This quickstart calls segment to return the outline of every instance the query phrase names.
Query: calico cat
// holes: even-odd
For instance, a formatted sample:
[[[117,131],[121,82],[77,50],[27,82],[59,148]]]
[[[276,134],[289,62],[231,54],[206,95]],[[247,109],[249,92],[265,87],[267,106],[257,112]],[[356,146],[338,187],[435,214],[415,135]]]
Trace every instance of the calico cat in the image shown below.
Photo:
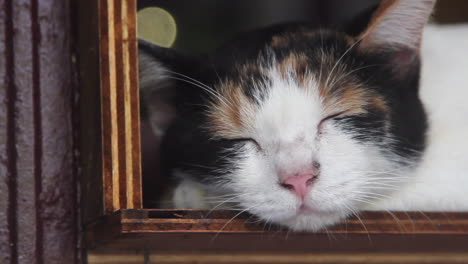
[[[146,116],[156,134],[163,137],[161,148],[162,173],[179,180],[173,195],[174,208],[234,208],[246,211],[265,221],[282,225],[294,230],[318,230],[364,210],[468,210],[468,156],[465,135],[468,135],[467,78],[450,71],[454,66],[468,69],[467,60],[457,58],[456,50],[465,47],[464,57],[468,58],[467,30],[461,26],[458,34],[465,32],[465,44],[454,42],[451,50],[428,46],[423,41],[423,32],[436,0],[384,0],[373,13],[366,28],[354,36],[337,31],[320,29],[301,23],[280,25],[244,34],[220,48],[214,54],[203,56],[188,56],[143,41],[139,42],[140,79],[141,93]],[[443,30],[433,27],[425,30],[441,36]]]

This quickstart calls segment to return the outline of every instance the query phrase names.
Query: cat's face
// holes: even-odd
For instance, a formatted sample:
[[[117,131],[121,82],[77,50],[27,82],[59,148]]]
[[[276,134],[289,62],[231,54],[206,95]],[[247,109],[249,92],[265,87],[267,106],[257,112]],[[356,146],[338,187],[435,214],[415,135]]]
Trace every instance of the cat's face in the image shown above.
[[[255,42],[251,35],[223,48],[210,59],[209,65],[193,75],[202,85],[175,72],[179,84],[191,99],[186,99],[184,95],[177,97],[186,100],[175,105],[180,117],[169,128],[166,135],[167,163],[169,173],[174,170],[181,171],[212,189],[218,189],[234,198],[240,207],[266,221],[283,225],[295,230],[317,230],[368,207],[402,186],[407,178],[405,172],[415,164],[424,148],[425,114],[418,96],[419,60],[417,52],[412,43],[393,43],[382,45],[380,35],[374,32],[356,37],[330,31],[321,31],[302,25],[292,25],[255,32]],[[142,75],[143,86],[156,81]],[[201,88],[199,93],[194,93],[193,85]],[[175,73],[169,70],[161,70],[167,75]],[[162,110],[155,109],[154,115],[159,116]],[[144,52],[149,53],[149,48],[142,47]]]
[[[317,229],[362,209],[401,186],[404,181],[406,171],[417,158],[417,151],[421,150],[424,138],[424,114],[417,97],[407,91],[417,89],[411,86],[418,72],[408,74],[403,81],[392,77],[392,69],[386,65],[386,54],[373,54],[353,49],[355,42],[343,35],[329,32],[303,32],[290,34],[297,40],[309,43],[304,45],[288,43],[289,34],[283,37],[284,46],[274,46],[275,42],[265,47],[255,60],[248,60],[229,66],[230,70],[214,86],[220,97],[214,97],[208,111],[209,127],[214,138],[234,140],[232,144],[226,151],[229,157],[225,160],[232,165],[221,178],[227,191],[237,195],[242,207],[267,221],[284,224],[294,229]],[[408,117],[421,123],[419,129],[414,123],[411,127],[419,137],[408,142],[409,133],[396,131],[402,122],[408,125]],[[401,113],[396,107],[411,109],[411,113]],[[402,96],[413,97],[407,101],[401,100]],[[410,153],[401,151],[411,149]]]

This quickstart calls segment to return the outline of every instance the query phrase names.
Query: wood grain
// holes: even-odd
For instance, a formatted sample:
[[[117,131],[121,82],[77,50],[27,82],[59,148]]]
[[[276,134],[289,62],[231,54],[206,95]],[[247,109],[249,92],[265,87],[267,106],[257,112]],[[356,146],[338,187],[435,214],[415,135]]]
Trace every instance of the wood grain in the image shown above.
[[[91,248],[124,249],[153,248],[160,251],[209,252],[220,251],[265,252],[273,250],[284,252],[321,252],[360,251],[376,250],[383,252],[411,252],[433,250],[431,251],[464,252],[468,244],[468,213],[436,213],[394,212],[390,214],[382,212],[364,212],[359,218],[351,218],[343,223],[320,232],[290,232],[277,226],[266,226],[247,213],[238,215],[238,211],[221,210],[212,212],[201,210],[142,210],[122,210],[103,218],[89,226],[86,236],[87,246]]]
[[[141,177],[139,102],[136,27],[136,0],[97,0],[80,1],[78,12],[79,16],[78,26],[80,39],[79,43],[81,80],[81,91],[82,97],[81,104],[82,128],[84,136],[81,141],[83,172],[82,190],[84,219],[85,224],[105,214],[109,214],[119,209],[134,208],[142,208]]]
[[[393,253],[389,254],[381,253],[341,253],[325,254],[321,253],[311,254],[280,254],[276,253],[264,254],[160,254],[157,251],[148,258],[150,263],[167,264],[197,263],[200,264],[232,264],[237,263],[239,264],[260,263],[307,264],[331,264],[335,263],[346,264],[360,264],[364,263],[369,264],[394,264],[398,263],[413,264],[417,263],[436,264],[464,263],[468,262],[468,253],[439,253],[435,254],[419,253]]]
[[[89,264],[103,264],[107,263],[112,264],[123,263],[127,264],[136,263],[180,264],[185,263],[210,264],[224,264],[273,263],[296,264],[308,263],[315,264],[329,264],[333,263],[354,264],[368,263],[373,264],[384,264],[401,263],[414,264],[418,263],[435,264],[468,263],[468,253],[447,253],[443,252],[432,254],[428,254],[424,252],[410,253],[352,253],[348,252],[340,253],[297,253],[293,254],[289,253],[284,254],[280,253],[262,253],[258,254],[236,253],[163,253],[156,251],[140,250],[134,251],[93,251],[89,254],[88,261]]]

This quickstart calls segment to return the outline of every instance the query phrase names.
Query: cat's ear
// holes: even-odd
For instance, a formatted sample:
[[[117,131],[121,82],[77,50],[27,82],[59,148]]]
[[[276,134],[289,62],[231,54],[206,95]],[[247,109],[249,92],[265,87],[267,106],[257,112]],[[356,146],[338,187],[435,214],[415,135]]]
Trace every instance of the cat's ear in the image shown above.
[[[192,72],[200,69],[199,60],[193,57],[183,55],[172,49],[161,47],[144,40],[139,40],[138,44],[139,54],[139,78],[142,118],[150,123],[153,132],[158,136],[162,136],[173,120],[176,116],[177,109],[176,108],[178,95],[183,93],[182,89],[187,86],[181,85],[180,80],[182,75],[193,76]]]
[[[360,49],[369,50],[375,49],[402,52],[399,57],[401,63],[410,63],[419,52],[424,27],[428,21],[432,12],[436,0],[383,0],[373,14],[367,28],[358,36]]]
[[[360,45],[364,47],[383,46],[390,48],[398,48],[402,47],[410,49],[418,49],[420,45],[424,26],[426,25],[432,12],[436,0],[383,0],[372,16],[368,26],[360,36],[361,41]]]

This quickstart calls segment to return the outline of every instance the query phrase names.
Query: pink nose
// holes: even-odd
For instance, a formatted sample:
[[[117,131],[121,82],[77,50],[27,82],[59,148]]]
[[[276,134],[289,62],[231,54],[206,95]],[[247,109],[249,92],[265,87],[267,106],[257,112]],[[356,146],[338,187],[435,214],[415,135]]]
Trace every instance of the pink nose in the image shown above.
[[[295,195],[302,199],[305,197],[313,181],[316,177],[316,175],[305,173],[307,174],[300,174],[292,176],[289,177],[281,181],[280,185],[285,188],[292,191]]]

